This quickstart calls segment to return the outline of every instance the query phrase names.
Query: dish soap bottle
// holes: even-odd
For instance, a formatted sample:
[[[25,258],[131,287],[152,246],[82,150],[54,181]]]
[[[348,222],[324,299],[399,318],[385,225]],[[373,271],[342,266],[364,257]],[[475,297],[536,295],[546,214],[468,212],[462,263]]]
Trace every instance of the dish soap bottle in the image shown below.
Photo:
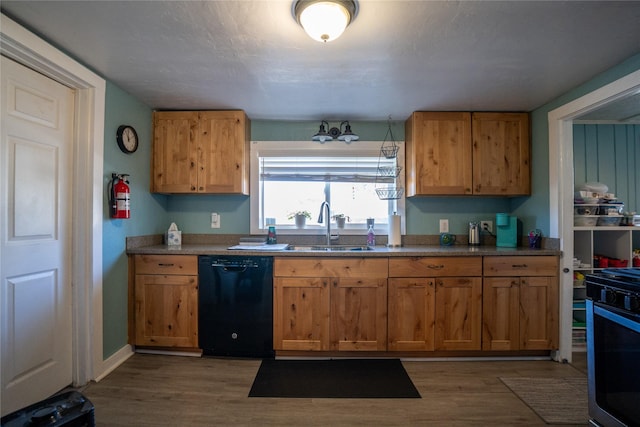
[[[367,246],[375,246],[375,234],[373,226],[373,224],[372,223],[369,227],[367,234]]]
[[[270,226],[269,225],[268,230],[267,244],[275,244],[277,243],[276,232],[275,226]]]

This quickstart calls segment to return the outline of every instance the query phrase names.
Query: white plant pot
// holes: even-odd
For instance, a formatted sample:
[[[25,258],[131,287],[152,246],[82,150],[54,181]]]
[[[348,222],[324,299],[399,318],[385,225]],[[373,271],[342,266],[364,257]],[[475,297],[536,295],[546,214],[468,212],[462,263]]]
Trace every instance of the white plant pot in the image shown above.
[[[295,218],[295,224],[297,228],[304,228],[306,223],[306,217],[303,215],[296,215]]]

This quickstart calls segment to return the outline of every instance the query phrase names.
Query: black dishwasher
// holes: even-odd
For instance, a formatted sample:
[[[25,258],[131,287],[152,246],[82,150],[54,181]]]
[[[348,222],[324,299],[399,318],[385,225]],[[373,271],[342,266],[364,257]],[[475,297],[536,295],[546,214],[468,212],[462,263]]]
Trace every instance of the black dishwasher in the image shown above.
[[[274,356],[273,343],[273,258],[254,256],[199,256],[199,323],[199,345],[204,355],[219,356],[262,358]]]

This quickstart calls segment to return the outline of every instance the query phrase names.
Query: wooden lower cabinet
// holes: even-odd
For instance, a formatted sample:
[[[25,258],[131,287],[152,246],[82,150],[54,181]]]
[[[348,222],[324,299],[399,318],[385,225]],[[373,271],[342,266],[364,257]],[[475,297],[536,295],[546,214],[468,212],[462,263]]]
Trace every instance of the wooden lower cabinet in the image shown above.
[[[387,291],[387,259],[361,258],[294,258],[284,257],[274,259],[274,350],[347,351],[386,351]]]
[[[163,347],[198,348],[198,291],[197,256],[171,255],[136,255],[134,261],[135,274],[134,285],[134,345]]]
[[[389,262],[389,279],[388,350],[393,351],[475,350],[481,350],[482,294],[482,257],[453,257],[447,258],[419,257],[417,258],[391,258]]]
[[[330,288],[328,279],[324,278],[296,277],[274,277],[274,350],[297,350],[320,351],[329,349]]]
[[[485,275],[483,287],[483,350],[550,350],[558,348],[558,259],[554,256],[523,257],[485,257],[484,262]]]
[[[341,351],[381,351],[386,350],[387,330],[387,278],[344,278],[332,280],[331,297],[331,316],[330,348]]]

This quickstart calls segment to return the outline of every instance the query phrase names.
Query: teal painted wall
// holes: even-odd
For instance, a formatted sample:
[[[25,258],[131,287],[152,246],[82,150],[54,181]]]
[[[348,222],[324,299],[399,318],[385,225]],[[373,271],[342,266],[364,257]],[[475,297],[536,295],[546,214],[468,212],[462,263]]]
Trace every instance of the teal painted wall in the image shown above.
[[[550,227],[549,212],[549,144],[548,113],[553,110],[601,87],[640,69],[640,53],[629,58],[618,65],[608,70],[544,105],[536,109],[531,113],[532,133],[532,196],[528,198],[513,199],[511,203],[512,213],[526,220],[525,230],[531,228],[539,228],[545,231]]]
[[[105,107],[104,165],[103,245],[103,355],[105,359],[127,344],[127,306],[128,296],[127,257],[125,251],[125,240],[127,236],[143,235],[160,233],[165,227],[167,221],[166,196],[150,195],[150,167],[152,132],[151,109],[134,98],[113,84],[107,81]],[[107,198],[107,186],[113,172],[130,174],[131,204],[132,213],[130,220],[110,219]],[[140,141],[138,150],[132,154],[122,153],[116,143],[116,130],[122,124],[132,125],[136,130]]]
[[[631,212],[638,212],[640,208],[640,125],[588,124],[574,124],[573,128],[574,174],[574,183],[578,185],[587,182],[599,182],[607,185],[610,193],[615,193],[619,202],[625,203],[625,210]]]

